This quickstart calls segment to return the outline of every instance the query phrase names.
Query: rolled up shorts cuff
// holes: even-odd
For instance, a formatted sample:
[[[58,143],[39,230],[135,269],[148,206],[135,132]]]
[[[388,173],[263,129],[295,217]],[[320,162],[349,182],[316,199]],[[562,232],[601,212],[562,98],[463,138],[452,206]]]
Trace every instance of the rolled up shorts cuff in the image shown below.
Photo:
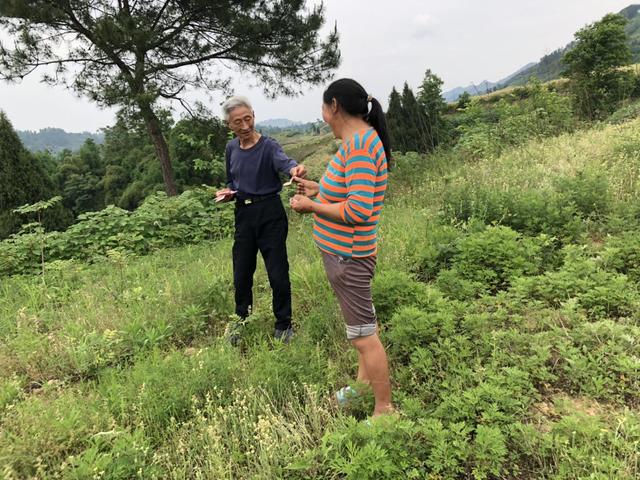
[[[354,326],[347,325],[346,330],[347,340],[353,340],[358,338],[370,336],[376,334],[376,324],[367,324]]]

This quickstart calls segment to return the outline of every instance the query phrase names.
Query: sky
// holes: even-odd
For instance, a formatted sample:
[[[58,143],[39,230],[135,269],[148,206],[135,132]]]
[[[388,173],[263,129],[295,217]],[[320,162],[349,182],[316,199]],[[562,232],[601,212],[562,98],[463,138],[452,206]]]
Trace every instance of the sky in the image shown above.
[[[617,12],[631,4],[631,0],[438,0],[324,0],[327,29],[337,23],[342,61],[333,78],[350,77],[356,79],[385,106],[392,87],[401,88],[406,80],[415,91],[420,83],[426,70],[430,69],[444,81],[444,90],[480,83],[484,80],[496,81],[570,42],[577,30],[611,12]],[[50,87],[39,82],[39,75],[33,74],[18,84],[0,83],[0,106],[17,130],[37,130],[48,127],[56,127],[75,132],[95,130],[114,124],[115,110],[99,108],[96,104],[77,96],[61,87]],[[266,99],[259,89],[253,89],[238,76],[233,85],[236,93],[246,95],[251,99],[258,121],[274,118],[286,118],[296,121],[312,121],[320,117],[323,86],[305,87],[303,95],[293,98]],[[218,114],[222,96],[216,94],[211,101],[196,93],[191,99],[205,100],[214,113]],[[175,117],[185,114],[183,108],[175,104]]]

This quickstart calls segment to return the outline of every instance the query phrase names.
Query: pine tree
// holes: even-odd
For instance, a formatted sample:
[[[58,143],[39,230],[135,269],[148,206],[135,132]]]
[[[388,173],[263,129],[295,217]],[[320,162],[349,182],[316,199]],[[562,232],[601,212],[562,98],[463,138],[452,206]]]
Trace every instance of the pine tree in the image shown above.
[[[48,177],[44,169],[24,147],[10,122],[4,113],[0,111],[0,238],[4,238],[17,231],[22,221],[12,210],[22,205],[48,199],[55,195],[52,181]]]
[[[0,79],[19,80],[42,66],[54,66],[55,72],[42,75],[46,82],[65,86],[103,106],[117,106],[135,111],[142,118],[158,159],[167,195],[177,194],[169,148],[158,112],[161,99],[185,102],[184,93],[192,89],[228,92],[231,79],[222,67],[235,66],[258,79],[267,95],[274,97],[279,94],[290,95],[299,92],[303,84],[321,84],[330,77],[340,61],[337,29],[331,29],[324,40],[319,34],[325,19],[325,6],[321,3],[307,7],[306,2],[298,0],[245,0],[241,1],[177,0],[114,1],[110,0],[2,0],[0,4],[0,27],[12,41],[13,49],[4,44],[0,50]]]
[[[394,86],[389,97],[389,105],[386,117],[391,143],[394,150],[401,152],[407,152],[407,143],[404,128],[404,123],[406,115],[403,109],[400,95]]]
[[[405,81],[401,98],[403,110],[405,114],[404,133],[406,140],[406,149],[423,153],[428,151],[430,143],[427,130],[427,120],[424,111],[418,102],[412,90]]]
[[[446,103],[442,96],[442,89],[443,81],[436,75],[432,71],[428,69],[419,90],[418,97],[418,102],[422,108],[426,122],[424,126],[424,131],[426,136],[427,148],[430,151],[435,149],[437,145],[444,140],[446,133],[446,128],[443,116],[446,107]]]

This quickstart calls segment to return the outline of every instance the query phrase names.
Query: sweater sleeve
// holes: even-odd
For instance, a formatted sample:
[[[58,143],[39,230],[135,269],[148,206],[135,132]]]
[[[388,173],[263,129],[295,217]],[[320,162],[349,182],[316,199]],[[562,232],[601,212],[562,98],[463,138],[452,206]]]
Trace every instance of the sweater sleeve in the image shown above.
[[[225,149],[225,157],[226,179],[226,186],[231,189],[233,189],[233,184],[231,176],[230,159],[230,153],[231,149],[229,144],[228,143]]]
[[[296,161],[288,157],[280,145],[274,140],[271,141],[272,157],[273,164],[275,171],[283,173],[287,175],[290,175],[290,170],[298,165]]]
[[[345,182],[347,190],[347,199],[343,203],[341,215],[343,222],[351,224],[357,224],[367,222],[372,215],[373,211],[374,197],[376,177],[376,169],[375,160],[361,151],[357,151],[347,155],[345,163]]]

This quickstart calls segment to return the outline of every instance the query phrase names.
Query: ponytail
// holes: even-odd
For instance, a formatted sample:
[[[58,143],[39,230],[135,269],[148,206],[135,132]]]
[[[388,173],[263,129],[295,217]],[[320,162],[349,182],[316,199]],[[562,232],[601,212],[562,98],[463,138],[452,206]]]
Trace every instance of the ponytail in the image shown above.
[[[391,164],[391,149],[389,136],[384,113],[381,105],[378,100],[367,94],[366,90],[355,80],[345,78],[337,80],[330,84],[325,91],[323,95],[323,100],[325,104],[330,104],[334,98],[344,111],[350,115],[355,116],[360,116],[370,125],[375,129],[383,145],[389,167]],[[371,108],[370,110],[367,103],[371,103]]]
[[[383,145],[387,159],[388,168],[390,169],[392,163],[390,142],[386,119],[381,105],[376,98],[371,98],[371,108],[369,112],[365,117],[365,119],[376,131]]]

